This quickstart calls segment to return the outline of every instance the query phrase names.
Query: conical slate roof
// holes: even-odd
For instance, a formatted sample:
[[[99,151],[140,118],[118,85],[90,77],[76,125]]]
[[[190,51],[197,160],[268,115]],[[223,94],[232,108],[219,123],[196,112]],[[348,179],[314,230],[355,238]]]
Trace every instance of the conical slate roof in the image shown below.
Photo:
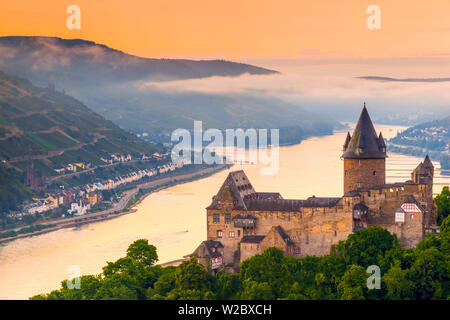
[[[434,168],[434,166],[431,161],[428,155],[429,154],[427,154],[423,163],[424,167],[427,168]]]
[[[364,103],[364,107],[354,131],[349,141],[348,140],[348,134],[344,146],[345,148],[342,157],[347,158],[368,159],[369,158],[377,159],[386,157],[386,147],[382,134],[378,137],[365,105]]]

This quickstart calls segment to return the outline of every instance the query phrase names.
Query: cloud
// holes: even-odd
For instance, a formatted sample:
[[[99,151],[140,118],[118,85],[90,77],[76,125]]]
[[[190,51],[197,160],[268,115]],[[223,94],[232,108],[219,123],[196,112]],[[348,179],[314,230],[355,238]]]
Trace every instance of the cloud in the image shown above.
[[[181,80],[164,82],[142,81],[135,84],[139,90],[154,90],[170,92],[189,92],[215,94],[253,94],[273,96],[289,100],[306,99],[336,99],[373,98],[380,97],[397,99],[402,98],[410,100],[415,97],[434,99],[438,98],[443,101],[450,102],[450,82],[424,83],[380,82],[359,79],[351,76],[337,75],[304,75],[297,73],[284,73],[286,74],[262,75],[251,75],[247,74],[237,77],[213,77],[198,79]]]

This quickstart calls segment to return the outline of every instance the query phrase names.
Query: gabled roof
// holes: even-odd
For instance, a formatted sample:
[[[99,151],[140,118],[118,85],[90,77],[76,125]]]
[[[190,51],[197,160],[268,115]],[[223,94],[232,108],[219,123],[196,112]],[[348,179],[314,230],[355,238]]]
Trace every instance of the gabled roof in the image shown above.
[[[421,213],[425,213],[426,211],[423,207],[417,200],[413,195],[409,195],[403,203],[403,204],[410,203],[416,204],[418,208],[423,212]]]
[[[260,243],[265,237],[265,235],[245,235],[240,242],[243,243]]]
[[[233,217],[233,220],[247,219],[251,219],[256,220],[257,218],[251,214],[242,212],[243,213],[240,213]]]
[[[368,158],[386,158],[385,144],[382,135],[378,137],[365,105],[365,104],[353,133],[353,134],[348,142],[348,134],[344,145],[345,149],[342,158],[355,158],[359,159]]]
[[[358,203],[354,205],[353,210],[364,211],[368,211],[368,207],[362,203]]]
[[[214,258],[222,256],[222,252],[221,254],[217,249],[222,248],[224,248],[223,244],[219,241],[213,240],[206,240],[208,241],[203,241],[191,255],[192,256],[194,256],[198,258],[202,258],[207,257]]]
[[[289,245],[294,245],[294,244],[291,240],[289,236],[281,226],[274,226],[273,229],[277,232],[278,232],[281,237],[286,244]]]
[[[276,200],[270,199],[247,199],[244,200],[247,210],[258,211],[299,211],[303,204],[304,200],[277,199]]]
[[[251,194],[256,193],[248,178],[242,169],[238,171],[230,172],[218,192],[213,198],[212,203],[206,209],[218,209],[218,200],[227,186],[230,191],[235,201],[236,201],[235,208],[238,209],[246,209],[244,201],[244,197]]]
[[[283,199],[283,198],[280,193],[276,192],[254,192],[256,193],[249,194],[244,197],[244,199],[265,199],[272,200]]]
[[[340,197],[317,197],[313,196],[308,198],[303,202],[303,207],[331,207],[336,205],[341,199]]]

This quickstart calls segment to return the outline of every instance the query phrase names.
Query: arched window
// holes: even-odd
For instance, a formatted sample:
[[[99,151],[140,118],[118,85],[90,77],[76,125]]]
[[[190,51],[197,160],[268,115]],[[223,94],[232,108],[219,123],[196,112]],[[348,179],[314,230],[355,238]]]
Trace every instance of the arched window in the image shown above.
[[[377,173],[374,169],[373,174],[374,177],[375,175],[376,177]]]

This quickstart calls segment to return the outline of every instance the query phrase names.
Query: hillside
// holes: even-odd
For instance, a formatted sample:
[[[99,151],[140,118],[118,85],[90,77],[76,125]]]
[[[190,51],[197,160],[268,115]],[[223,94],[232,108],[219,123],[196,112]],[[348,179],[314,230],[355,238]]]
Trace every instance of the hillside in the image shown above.
[[[329,133],[340,124],[324,116],[315,114],[298,106],[276,98],[265,92],[224,93],[200,93],[159,89],[151,83],[186,79],[223,76],[232,77],[245,74],[260,75],[271,75],[278,72],[250,65],[220,60],[205,61],[162,59],[150,59],[133,56],[90,41],[40,37],[1,37],[0,42],[0,68],[10,73],[25,77],[42,86],[53,85],[59,91],[63,90],[84,103],[96,112],[127,130],[137,134],[143,134],[148,140],[156,142],[168,142],[172,131],[178,128],[192,129],[194,120],[202,120],[205,128],[280,128],[280,136],[284,137],[281,143],[292,143],[299,142],[298,137],[304,138],[312,135]],[[295,132],[296,139],[289,139],[290,132]]]
[[[388,141],[390,150],[396,152],[404,153],[418,156],[422,156],[429,154],[432,158],[440,160],[442,169],[450,170],[450,116],[440,120],[424,123],[407,129]]]
[[[14,196],[23,197],[32,192],[22,185],[29,152],[34,160],[35,169],[41,172],[43,176],[52,176],[57,174],[53,169],[58,166],[81,161],[90,163],[94,166],[106,163],[99,158],[115,153],[142,153],[147,154],[155,152],[157,148],[149,143],[138,138],[134,135],[121,129],[110,121],[93,112],[80,102],[71,97],[53,90],[36,87],[30,81],[7,74],[0,71],[0,161],[1,159],[0,182],[2,193],[1,204],[15,203]],[[12,198],[3,199],[7,189]]]
[[[0,159],[5,159],[12,163],[23,160],[27,157],[30,147],[33,158],[45,159],[50,164],[60,164],[65,161],[76,161],[80,158],[99,163],[101,157],[115,152],[120,153],[151,153],[157,150],[154,146],[119,128],[110,121],[106,120],[72,97],[50,89],[45,89],[34,86],[27,80],[6,74],[0,71],[0,127],[2,131],[0,135]]]

